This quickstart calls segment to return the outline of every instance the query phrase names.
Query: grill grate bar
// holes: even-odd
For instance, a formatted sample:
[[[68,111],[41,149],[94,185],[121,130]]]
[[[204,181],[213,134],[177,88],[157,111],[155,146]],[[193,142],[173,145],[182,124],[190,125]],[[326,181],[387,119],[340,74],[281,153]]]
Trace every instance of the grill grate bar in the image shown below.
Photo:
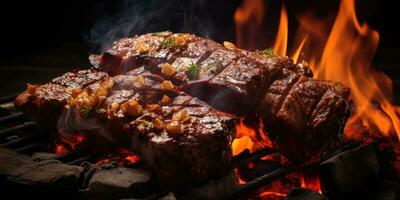
[[[0,97],[0,103],[4,103],[14,101],[14,99],[22,92],[17,92],[19,93],[16,93],[5,96]]]
[[[7,129],[0,130],[0,138],[4,138],[9,136],[13,134],[14,134],[15,131],[21,130],[26,128],[30,128],[31,127],[36,126],[36,123],[32,121],[27,121],[29,122],[25,122],[21,124],[10,128],[5,128]]]
[[[35,143],[19,148],[15,150],[16,152],[24,154],[32,153],[34,151],[40,148],[43,144],[43,142],[38,142],[36,143]]]
[[[87,156],[81,157],[72,161],[66,163],[66,164],[73,165],[80,165],[81,163],[90,159],[93,158],[93,155],[89,155]]]
[[[10,115],[3,117],[0,118],[0,124],[9,123],[7,122],[13,121],[19,119],[21,119],[23,117],[23,113],[19,112],[15,113],[14,113]]]
[[[35,131],[32,135],[27,136],[11,140],[4,143],[0,144],[0,147],[6,148],[10,148],[11,149],[26,143],[31,142],[39,138],[40,134],[40,132],[39,131]]]
[[[259,177],[241,186],[234,190],[234,191],[223,198],[221,200],[239,199],[243,197],[257,191],[261,186],[269,184],[272,181],[282,177],[300,168],[300,166],[296,165],[289,165],[278,169]]]
[[[247,149],[232,158],[231,165],[232,168],[235,168],[240,165],[248,162],[255,159],[264,157],[265,156],[275,153],[275,150],[271,148],[267,147],[264,148],[259,150],[258,150],[252,153]]]

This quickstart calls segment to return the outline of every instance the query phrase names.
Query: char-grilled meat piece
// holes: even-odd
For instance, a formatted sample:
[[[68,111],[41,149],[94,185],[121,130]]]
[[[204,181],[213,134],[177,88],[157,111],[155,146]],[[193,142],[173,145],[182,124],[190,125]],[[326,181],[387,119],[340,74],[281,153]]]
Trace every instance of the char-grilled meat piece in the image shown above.
[[[339,83],[328,81],[321,81],[315,80],[296,74],[288,72],[280,79],[274,81],[269,87],[260,105],[256,110],[258,116],[262,118],[264,128],[275,145],[284,155],[293,161],[304,162],[302,161],[316,159],[322,149],[326,145],[336,137],[340,136],[343,130],[347,117],[347,100],[349,96],[350,90]]]
[[[67,103],[68,99],[71,98],[71,93],[73,89],[84,89],[88,85],[92,83],[105,78],[108,76],[106,73],[95,70],[81,70],[79,71],[69,72],[61,76],[54,79],[49,83],[42,85],[28,85],[28,89],[16,98],[15,103],[16,108],[22,111],[43,126],[55,130],[58,118],[61,114],[63,108]]]
[[[179,85],[181,89],[191,95],[199,98],[216,108],[223,111],[239,115],[247,115],[251,118],[261,117],[265,129],[277,147],[290,159],[301,162],[316,156],[326,146],[330,139],[341,132],[346,120],[347,102],[350,90],[339,83],[328,81],[319,81],[312,79],[312,73],[309,68],[301,64],[294,64],[292,60],[268,53],[264,55],[239,49],[232,44],[222,45],[206,39],[187,34],[173,34],[169,32],[160,33],[152,33],[125,39],[115,42],[113,47],[101,55],[91,56],[92,63],[97,67],[113,73],[121,73],[144,65],[147,69],[153,73],[159,74]],[[109,70],[110,54],[115,59],[119,59],[123,64]],[[176,71],[171,76],[162,71],[165,63],[170,64]]]
[[[129,148],[138,153],[146,166],[151,169],[159,184],[164,188],[175,190],[181,190],[226,173],[231,156],[231,143],[234,137],[234,116],[216,110],[196,98],[187,95],[165,85],[165,81],[159,76],[141,70],[137,70],[127,75],[119,75],[105,80],[106,83],[96,83],[89,87],[70,102],[59,123],[59,129],[63,131],[82,131],[91,135],[86,138],[103,138],[107,140]],[[90,101],[95,95],[98,101],[94,104]]]
[[[328,81],[319,81],[312,79],[312,73],[306,66],[294,64],[290,59],[270,54],[263,55],[239,49],[230,44],[224,45],[189,34],[175,34],[168,32],[146,34],[130,38],[122,39],[114,43],[113,47],[100,55],[94,55],[90,57],[92,63],[112,76],[124,74],[128,76],[135,76],[145,73],[171,81],[180,89],[193,97],[197,97],[216,109],[233,114],[251,116],[248,118],[261,118],[265,129],[279,150],[291,160],[301,162],[314,158],[329,141],[333,137],[339,133],[346,120],[347,101],[350,91],[339,83]],[[115,98],[118,99],[130,94],[129,91],[116,92]],[[119,119],[108,124],[121,123],[126,123]],[[93,84],[88,89],[95,88],[97,84]],[[107,130],[103,135],[108,136]],[[112,120],[117,118],[107,119]]]

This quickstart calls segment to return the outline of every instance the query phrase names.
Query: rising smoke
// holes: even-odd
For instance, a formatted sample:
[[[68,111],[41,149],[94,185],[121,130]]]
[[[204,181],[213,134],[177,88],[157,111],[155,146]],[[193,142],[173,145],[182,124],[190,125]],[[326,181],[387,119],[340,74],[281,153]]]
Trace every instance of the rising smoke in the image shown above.
[[[221,38],[221,33],[225,32],[224,27],[220,27],[220,24],[216,24],[221,17],[215,15],[215,8],[226,1],[218,2],[203,0],[192,1],[178,0],[168,0],[170,1],[156,0],[143,1],[137,0],[121,0],[111,5],[101,4],[97,5],[97,13],[99,20],[93,24],[90,30],[85,35],[85,40],[94,46],[92,50],[96,53],[104,50],[112,45],[112,42],[120,38],[128,37],[149,32],[153,32],[169,30],[175,32],[187,32],[196,34],[205,37],[216,39]],[[222,11],[227,13],[226,19],[232,21],[229,9],[230,7],[224,7],[228,10]],[[113,11],[110,7],[114,8]]]

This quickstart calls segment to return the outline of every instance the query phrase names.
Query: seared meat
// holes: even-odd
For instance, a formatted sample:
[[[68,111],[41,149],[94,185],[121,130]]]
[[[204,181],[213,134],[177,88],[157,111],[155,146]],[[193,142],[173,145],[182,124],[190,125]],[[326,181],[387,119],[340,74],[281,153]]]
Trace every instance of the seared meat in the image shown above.
[[[340,134],[346,120],[347,101],[350,93],[349,89],[338,83],[330,81],[319,81],[312,79],[312,73],[310,69],[302,65],[296,65],[289,59],[270,54],[263,55],[239,49],[230,44],[223,46],[212,41],[187,34],[173,34],[169,32],[147,34],[125,39],[115,42],[113,47],[101,55],[91,56],[91,60],[94,65],[112,74],[120,74],[143,65],[153,73],[161,75],[179,85],[184,91],[193,96],[198,97],[217,109],[234,114],[257,116],[262,118],[265,130],[282,153],[292,160],[301,162],[316,156],[327,144],[331,138]],[[165,73],[166,62],[171,65],[173,73]],[[117,66],[113,60],[119,60]]]
[[[287,157],[294,161],[302,162],[306,160],[312,160],[317,157],[322,149],[326,145],[336,136],[340,135],[345,124],[347,117],[346,113],[347,109],[347,99],[349,95],[349,89],[340,84],[335,82],[314,80],[297,74],[289,73],[282,78],[274,81],[269,87],[261,103],[255,112],[263,119],[264,127],[270,138],[278,149]]]
[[[79,70],[81,71],[69,72],[54,79],[49,83],[42,85],[28,85],[28,89],[17,97],[15,101],[15,105],[17,109],[22,110],[26,114],[37,121],[41,125],[50,129],[56,130],[56,126],[58,118],[71,95],[73,89],[84,89],[88,85],[94,82],[109,77],[106,73],[95,70]]]
[[[231,157],[231,143],[234,137],[234,117],[216,110],[196,98],[187,95],[172,88],[159,76],[140,70],[134,70],[131,74],[115,76],[104,81],[93,84],[70,101],[59,123],[59,129],[63,131],[83,131],[92,135],[87,138],[100,137],[127,147],[138,153],[146,166],[152,170],[158,182],[162,187],[175,190],[189,187],[225,173],[228,168],[228,164]]]
[[[264,125],[265,130],[281,152],[293,161],[303,162],[315,158],[331,138],[339,134],[346,120],[347,101],[350,91],[339,83],[328,81],[319,81],[312,79],[312,72],[306,67],[294,64],[290,59],[270,54],[263,55],[239,49],[230,44],[224,46],[215,42],[188,34],[175,34],[168,32],[161,32],[128,38],[115,42],[113,47],[100,55],[94,55],[90,57],[92,64],[114,77],[109,79],[118,86],[111,90],[109,96],[98,99],[87,99],[94,102],[100,101],[111,108],[118,106],[133,95],[137,95],[141,103],[147,103],[159,99],[161,94],[165,94],[166,90],[160,89],[159,82],[163,79],[169,80],[176,85],[175,90],[168,90],[171,96],[193,98],[177,90],[181,90],[204,101],[209,105],[222,111],[237,115],[244,115],[254,119],[260,117]],[[50,110],[57,110],[57,115],[70,96],[68,92],[60,97],[53,95],[52,90],[65,90],[62,88],[73,88],[82,84],[81,88],[85,88],[87,94],[92,94],[101,83],[97,82],[88,86],[79,78],[69,81],[70,76],[74,77],[73,73],[52,81],[53,86],[39,86],[39,94],[22,95],[17,100],[16,104],[23,109],[30,108],[26,111],[38,118],[46,118],[40,109],[44,103],[37,103],[39,99],[48,102]],[[104,137],[116,141],[127,141],[120,138],[120,131],[114,131],[123,126],[125,130],[132,130],[131,118],[110,116],[103,113],[86,119],[103,119],[103,123],[98,127],[99,123],[95,123],[94,129]],[[146,80],[153,76],[154,88],[144,90],[122,80],[146,75]],[[91,108],[81,108],[75,109],[76,105],[70,105],[69,115],[62,115],[65,120],[80,121],[73,119],[77,112],[89,113]],[[88,129],[88,123],[77,123],[71,129]],[[206,114],[199,110],[199,118],[208,118]],[[40,87],[51,92],[41,95]],[[53,123],[53,121],[37,120],[45,123]],[[136,141],[133,136],[128,141]],[[210,108],[202,103],[201,107]],[[207,129],[198,129],[207,133]],[[143,145],[152,144],[144,141]],[[117,85],[120,81],[123,87]],[[107,106],[106,113],[110,112]],[[54,98],[56,102],[49,101]],[[190,110],[191,106],[185,105]],[[212,113],[218,112],[212,109]]]

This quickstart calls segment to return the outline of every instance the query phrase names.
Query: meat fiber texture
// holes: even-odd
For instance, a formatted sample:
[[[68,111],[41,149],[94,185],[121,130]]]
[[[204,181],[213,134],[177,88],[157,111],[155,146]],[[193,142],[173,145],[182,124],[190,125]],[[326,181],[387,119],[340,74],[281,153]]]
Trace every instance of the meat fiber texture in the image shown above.
[[[229,43],[222,45],[210,40],[201,38],[190,34],[174,34],[170,32],[161,32],[148,34],[117,40],[112,47],[100,55],[90,55],[91,64],[111,74],[123,74],[135,68],[144,66],[149,71],[172,81],[184,91],[191,95],[201,99],[210,105],[222,111],[255,119],[261,118],[265,131],[278,149],[288,158],[296,162],[303,162],[315,160],[326,145],[335,137],[339,136],[347,119],[348,101],[350,90],[338,82],[317,80],[313,79],[311,69],[301,64],[294,64],[292,60],[266,52],[251,52],[240,49]],[[176,72],[173,73],[165,73],[165,67],[166,63],[170,64]]]
[[[114,43],[113,47],[100,55],[89,56],[92,63],[98,70],[86,70],[68,73],[45,85],[31,86],[16,99],[16,107],[32,117],[42,125],[54,128],[60,115],[62,116],[58,127],[61,132],[71,130],[84,131],[94,137],[99,137],[131,148],[140,153],[147,166],[154,170],[161,184],[172,187],[199,183],[222,171],[230,157],[230,145],[233,135],[233,116],[255,119],[257,125],[260,118],[264,129],[279,151],[294,162],[305,162],[314,160],[333,138],[340,135],[347,118],[349,89],[338,82],[314,80],[311,72],[306,66],[295,64],[289,59],[269,53],[258,53],[242,50],[229,43],[224,45],[189,34],[175,34],[168,32],[160,32],[122,39]],[[162,106],[162,111],[170,114],[166,116],[148,111],[147,104],[159,104],[166,99],[164,95],[169,97],[170,103]],[[170,124],[170,116],[183,110],[195,123],[188,121]],[[159,127],[159,121],[164,122],[164,131],[156,132],[148,127]],[[141,110],[140,115],[126,117],[125,112],[136,113]],[[167,184],[171,176],[176,180],[176,184]],[[174,138],[171,134],[181,131],[180,137]],[[183,170],[188,170],[182,175],[176,175]],[[143,108],[136,108],[139,103]]]
[[[166,189],[179,190],[200,184],[212,178],[216,178],[226,174],[230,166],[229,162],[231,158],[231,144],[234,137],[234,116],[214,109],[200,100],[179,91],[161,77],[140,68],[132,71],[127,74],[110,77],[94,70],[87,70],[68,73],[44,85],[35,86],[33,93],[30,88],[17,99],[18,108],[35,114],[35,118],[41,123],[54,125],[54,121],[44,121],[50,117],[58,118],[58,131],[62,134],[73,132],[85,133],[90,140],[97,141],[101,144],[116,144],[130,149],[134,152],[138,153],[146,168],[150,169],[161,187]],[[50,116],[43,112],[37,113],[41,109],[48,109],[50,105],[55,112]]]
[[[59,77],[55,78],[50,82],[42,85],[29,85],[27,90],[20,94],[15,101],[15,107],[22,111],[43,126],[52,130],[56,130],[57,121],[62,112],[63,109],[67,102],[71,97],[71,93],[74,88],[84,89],[85,87],[94,82],[105,79],[108,75],[104,72],[100,72],[96,70],[81,70],[79,71],[69,72]]]

